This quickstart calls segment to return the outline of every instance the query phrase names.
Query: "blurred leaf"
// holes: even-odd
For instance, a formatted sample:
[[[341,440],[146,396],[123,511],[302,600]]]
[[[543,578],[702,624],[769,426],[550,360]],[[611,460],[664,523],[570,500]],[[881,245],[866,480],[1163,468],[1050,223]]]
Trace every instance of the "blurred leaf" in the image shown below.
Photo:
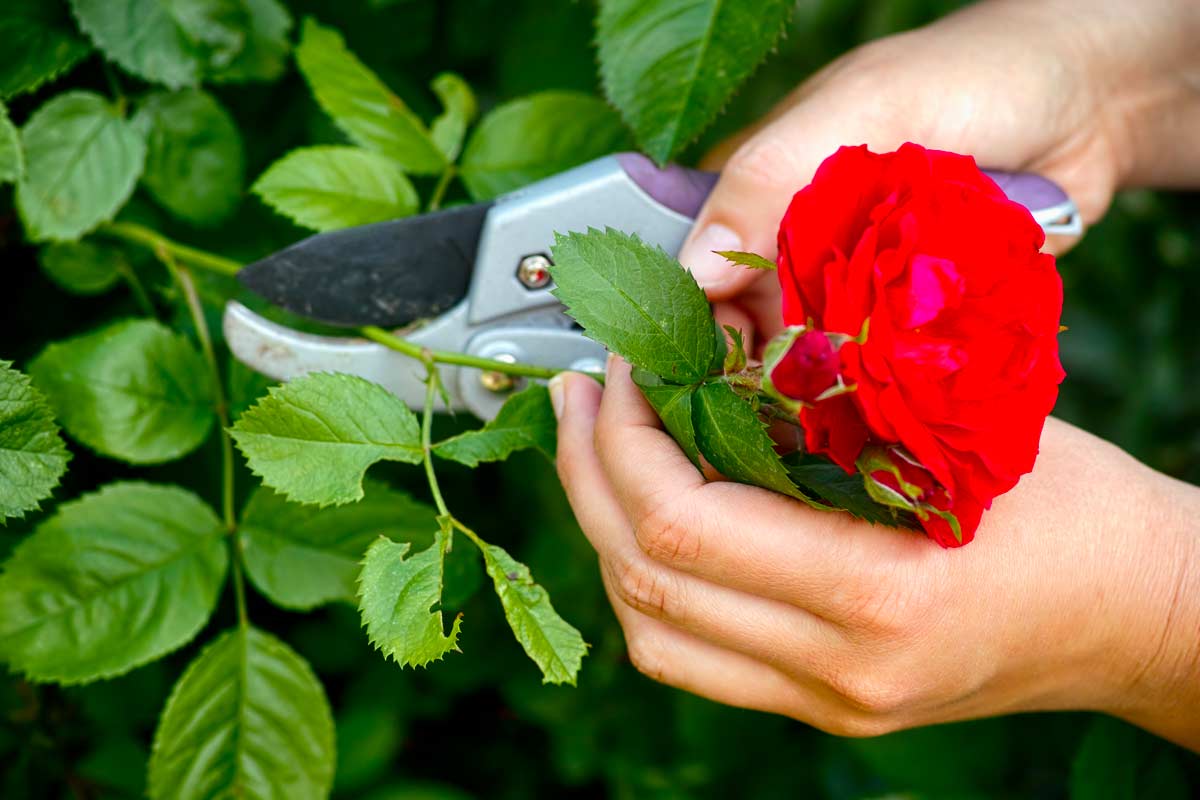
[[[936,798],[987,797],[1000,786],[1011,765],[1010,725],[1003,718],[917,728],[870,739],[849,740],[848,745],[894,793],[908,792]],[[947,758],[947,753],[954,753],[954,758]]]
[[[697,468],[703,471],[700,455],[696,442],[696,437],[693,419],[693,395],[696,387],[664,383],[657,375],[639,369],[634,371],[633,378],[647,400],[655,410],[667,431]]]
[[[460,153],[467,128],[474,119],[478,111],[475,97],[468,84],[459,76],[453,73],[442,73],[433,80],[430,86],[443,105],[443,113],[434,120],[430,129],[431,137],[448,162],[453,163]]]
[[[271,386],[275,385],[276,381],[252,369],[236,358],[228,359],[225,383],[230,410],[231,419],[235,420],[256,402],[267,394]]]
[[[534,447],[549,459],[554,460],[556,449],[557,424],[546,386],[533,383],[506,400],[496,417],[479,430],[468,431],[436,444],[432,451],[439,456],[473,468],[480,463],[503,460],[516,451]]]
[[[370,546],[363,561],[359,581],[360,610],[369,640],[384,656],[403,666],[422,667],[441,659],[450,651],[458,651],[457,642],[461,627],[461,614],[455,617],[449,634],[445,634],[441,607],[443,584],[443,559],[452,537],[452,531],[444,524],[431,547],[408,557],[411,546],[408,542],[397,543],[381,537]]]
[[[251,81],[271,81],[281,76],[286,69],[291,47],[288,36],[294,22],[287,10],[278,0],[240,0],[247,16],[244,46],[229,64],[213,72],[211,76],[212,80],[223,83],[237,83]]]
[[[693,417],[698,448],[708,461],[725,477],[740,482],[764,487],[793,497],[819,508],[823,506],[805,495],[795,487],[774,448],[773,443],[754,409],[725,382],[703,384],[695,393],[693,401]]]
[[[575,685],[577,676],[588,647],[578,630],[562,619],[554,609],[546,590],[534,581],[527,566],[515,560],[501,547],[490,544],[481,544],[487,572],[492,579],[512,631],[526,653],[537,665],[542,673],[544,683]]]
[[[149,753],[143,745],[131,738],[112,736],[106,736],[99,739],[96,747],[76,765],[75,770],[80,777],[110,789],[115,789],[129,796],[140,797],[145,794],[145,779]]]
[[[17,128],[13,124],[9,118],[6,107],[0,102],[0,184],[16,182],[20,179],[24,172],[24,157]]]
[[[628,148],[629,135],[615,112],[599,99],[575,92],[549,91],[510,102],[489,112],[473,132],[463,154],[460,172],[465,185],[476,200],[489,199],[612,152]]]
[[[130,72],[149,81],[161,83],[173,89],[197,84],[209,68],[226,68],[241,51],[246,41],[247,12],[237,0],[69,0],[81,28],[105,55]]]
[[[424,538],[437,526],[435,510],[381,484],[368,482],[364,498],[355,504],[324,510],[289,502],[266,487],[257,489],[243,511],[239,532],[247,573],[256,586],[273,602],[285,608],[305,610],[333,601],[357,604],[357,584],[361,563],[369,545],[381,536],[395,541],[410,542]]]
[[[211,95],[195,88],[171,93],[159,92],[149,95],[142,103],[133,122],[145,132],[148,145],[143,182],[153,197],[175,216],[197,225],[211,225],[229,216],[240,202],[244,178],[244,160],[241,136],[232,117]]]
[[[74,294],[83,295],[93,295],[105,293],[120,280],[125,257],[123,251],[117,246],[90,239],[76,242],[57,242],[44,246],[39,253],[39,263],[46,275],[59,287]]]
[[[187,339],[154,320],[125,320],[77,337],[49,345],[28,367],[35,382],[49,397],[69,435],[102,454],[137,464],[153,464],[177,458],[198,447],[206,439],[214,420],[212,389],[203,357]]]
[[[175,486],[120,481],[58,507],[58,511],[17,547],[0,577],[0,654],[13,668],[35,680],[80,683],[118,675],[172,651],[192,639],[212,614],[228,563],[222,525],[211,509],[192,493]]]
[[[34,112],[21,131],[26,161],[24,178],[18,182],[16,200],[27,236],[33,240],[68,240],[75,239],[113,217],[129,197],[143,168],[145,143],[132,125],[122,118],[120,111],[99,95],[82,91],[71,91],[56,96]]]
[[[48,401],[31,383],[29,378],[13,368],[11,362],[0,360],[0,484],[4,487],[0,495],[0,525],[9,517],[23,518],[26,512],[38,510],[42,500],[48,498],[65,473],[71,456],[61,438]]]
[[[328,506],[357,501],[363,497],[362,480],[367,468],[381,459],[418,464],[423,458],[417,417],[400,399],[381,386],[361,378],[344,374],[312,373],[271,389],[269,395],[247,410],[231,428],[231,434],[247,459],[249,468],[269,486],[297,502]]]
[[[296,52],[297,63],[319,104],[341,129],[360,146],[378,151],[392,159],[405,171],[417,174],[440,174],[448,163],[422,121],[369,69],[347,48],[341,35],[334,29],[321,26],[309,17],[302,24],[301,37]]]
[[[328,796],[333,779],[335,754],[334,729],[324,690],[307,663],[280,640],[253,627],[230,630],[216,639],[189,665],[172,692],[155,735],[149,771],[149,796],[155,800],[205,800],[216,797],[243,798],[247,800],[319,800]]]
[[[769,53],[782,34],[795,3],[788,0],[601,0],[597,26],[597,40],[601,74],[607,95],[633,129],[644,152],[662,165],[710,124],[742,82]]]
[[[335,786],[337,792],[360,792],[369,784],[387,773],[400,748],[403,722],[395,710],[377,704],[352,707],[338,716],[336,721],[338,753]]]
[[[1174,748],[1163,741],[1145,734],[1127,723],[1108,716],[1096,715],[1076,753],[1071,769],[1070,800],[1121,800],[1152,797],[1156,800],[1185,800],[1192,796],[1187,781],[1174,756]]]
[[[0,12],[0,98],[11,97],[31,91],[71,69],[91,51],[90,45],[76,32],[64,0],[5,0]]]
[[[367,795],[363,800],[472,800],[473,796],[449,784],[441,784],[421,781],[390,785],[376,790]]]
[[[716,345],[716,333],[708,301],[693,277],[659,247],[644,243],[640,238],[607,228],[603,232],[591,228],[587,233],[556,234],[551,272],[556,284],[553,294],[565,304],[567,313],[583,326],[585,334],[637,366],[674,383],[694,383],[706,377]]]
[[[397,164],[387,157],[368,150],[342,146],[323,146],[297,149],[273,164],[256,182],[252,188],[268,205],[303,226],[319,231],[325,231],[389,220],[410,215],[419,209],[419,199],[411,183]]]

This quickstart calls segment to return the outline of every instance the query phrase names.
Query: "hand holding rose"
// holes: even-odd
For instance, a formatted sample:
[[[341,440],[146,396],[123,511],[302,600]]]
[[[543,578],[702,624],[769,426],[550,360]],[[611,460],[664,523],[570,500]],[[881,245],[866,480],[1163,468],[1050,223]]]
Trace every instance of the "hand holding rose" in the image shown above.
[[[1034,709],[1098,709],[1124,718],[1196,750],[1200,743],[1200,490],[1155,473],[1112,446],[1054,419],[1044,425],[1037,464],[982,517],[974,546],[944,551],[928,539],[817,511],[763,489],[727,482],[705,482],[662,428],[620,362],[614,362],[604,392],[586,377],[567,376],[552,387],[560,416],[559,471],[580,523],[600,555],[604,578],[636,664],[652,677],[720,701],[789,715],[841,734],[868,735],[916,725]],[[710,250],[748,250],[772,256],[777,224],[796,189],[809,183],[820,161],[841,144],[863,142],[882,153],[909,141],[973,155],[988,167],[1037,171],[1061,184],[1094,222],[1119,185],[1200,183],[1200,153],[1185,131],[1200,130],[1199,54],[1200,8],[1189,0],[1088,4],[1085,16],[1074,3],[989,0],[926,28],[865,46],[808,81],[758,130],[741,137],[708,164],[715,167],[733,152],[681,258],[715,299],[719,320],[750,334],[752,352],[782,327],[778,278],[732,267]],[[943,437],[935,451],[962,459],[961,470],[947,462],[939,482],[967,476],[969,452]],[[954,276],[930,263],[926,279],[941,283]],[[1025,469],[1017,465],[1004,481],[1009,485]],[[863,352],[859,379],[871,370]],[[1032,421],[1022,436],[1037,437]]]

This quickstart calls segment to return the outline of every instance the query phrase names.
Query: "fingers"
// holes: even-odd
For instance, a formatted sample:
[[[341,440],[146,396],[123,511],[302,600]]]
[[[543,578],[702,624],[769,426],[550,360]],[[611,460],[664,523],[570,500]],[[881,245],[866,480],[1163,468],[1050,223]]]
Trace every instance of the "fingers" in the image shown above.
[[[658,420],[630,378],[627,364],[614,362],[599,407],[594,436],[596,461],[586,467],[592,474],[586,485],[604,484],[617,511],[603,511],[598,517],[617,515],[628,522],[640,553],[657,564],[745,594],[789,604],[837,623],[858,615],[864,597],[886,578],[881,571],[900,569],[928,557],[930,551],[924,538],[859,522],[844,514],[814,510],[790,498],[759,488],[728,482],[706,483],[671,438],[658,427]],[[591,497],[579,498],[585,508],[597,502]],[[567,446],[560,439],[560,456]]]

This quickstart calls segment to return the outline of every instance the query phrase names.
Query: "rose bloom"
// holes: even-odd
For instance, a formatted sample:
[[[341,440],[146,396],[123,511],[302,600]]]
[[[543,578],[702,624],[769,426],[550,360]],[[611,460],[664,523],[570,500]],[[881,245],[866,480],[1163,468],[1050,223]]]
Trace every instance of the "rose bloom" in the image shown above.
[[[921,476],[904,484],[919,494],[908,498],[926,509],[921,522],[929,536],[946,548],[969,542],[991,500],[1012,488],[1033,466],[1044,421],[1054,405],[1064,373],[1057,354],[1063,291],[1053,257],[1040,251],[1045,234],[1026,208],[1012,201],[968,157],[906,144],[894,153],[874,154],[864,146],[842,148],[821,165],[810,184],[795,195],[780,226],[778,267],[784,323],[866,339],[846,342],[836,351],[842,379],[853,391],[818,401],[800,410],[808,451],[826,455],[850,473],[864,448],[893,454],[894,475]],[[961,541],[944,515],[926,512],[931,508],[953,513],[961,530]],[[872,468],[873,479],[893,490],[896,480]],[[776,371],[775,383],[790,379]]]

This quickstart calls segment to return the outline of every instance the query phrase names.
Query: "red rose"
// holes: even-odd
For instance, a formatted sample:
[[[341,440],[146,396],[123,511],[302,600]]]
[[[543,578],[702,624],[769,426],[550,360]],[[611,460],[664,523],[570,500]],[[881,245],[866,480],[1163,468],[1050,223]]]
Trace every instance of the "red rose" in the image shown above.
[[[982,511],[1033,467],[1045,418],[1053,408],[1063,373],[1057,354],[1063,289],[1052,256],[1039,251],[1045,235],[1026,208],[1012,201],[968,157],[906,144],[894,153],[874,154],[864,147],[842,148],[821,165],[810,184],[795,195],[780,227],[778,273],[782,289],[784,323],[850,336],[837,352],[843,382],[854,389],[801,409],[808,450],[827,455],[846,470],[853,472],[866,445],[900,445],[908,466],[929,477],[917,509],[939,509],[958,517],[961,541],[939,513],[922,514],[927,533],[945,547],[970,542]]]

